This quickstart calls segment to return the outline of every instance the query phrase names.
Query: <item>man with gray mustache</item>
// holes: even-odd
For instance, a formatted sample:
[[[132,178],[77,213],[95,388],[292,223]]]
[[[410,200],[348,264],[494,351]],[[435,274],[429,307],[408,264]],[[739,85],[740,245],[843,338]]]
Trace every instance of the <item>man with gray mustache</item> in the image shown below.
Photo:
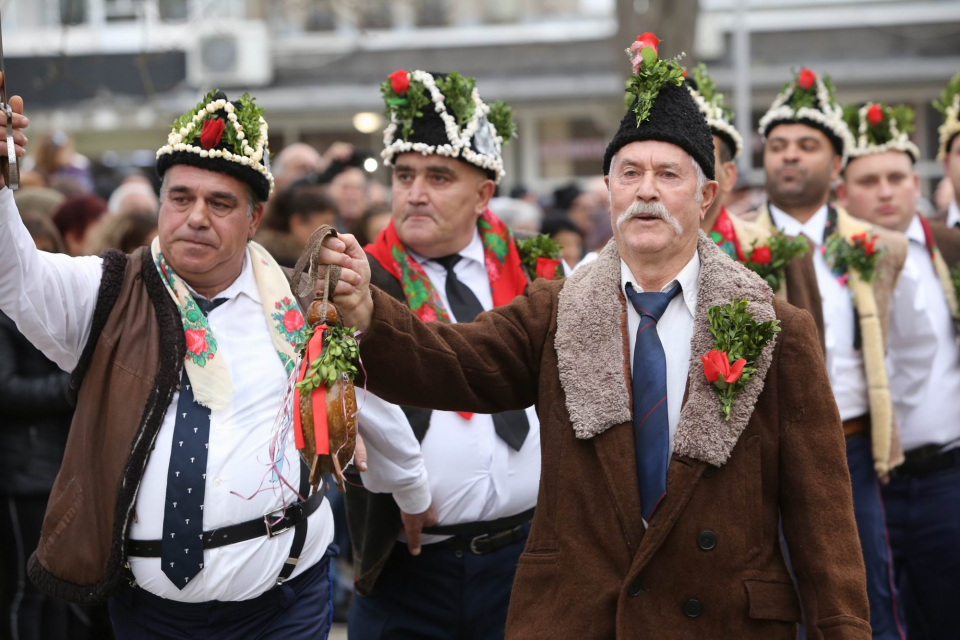
[[[712,133],[673,62],[658,59],[656,37],[647,32],[630,45],[635,70],[627,85],[636,98],[607,149],[603,162],[613,237],[594,262],[582,266],[564,281],[536,281],[510,303],[479,315],[473,323],[428,322],[370,282],[375,266],[349,234],[326,240],[319,260],[343,268],[334,298],[345,319],[364,330],[361,350],[370,389],[393,402],[481,412],[515,410],[535,402],[541,422],[542,469],[536,512],[514,580],[505,636],[518,639],[741,638],[748,640],[796,640],[801,598],[824,640],[867,640],[870,636],[867,600],[840,425],[811,315],[778,299],[763,278],[732,259],[698,227],[717,194]],[[780,517],[798,578],[799,596],[785,566],[778,535]]]

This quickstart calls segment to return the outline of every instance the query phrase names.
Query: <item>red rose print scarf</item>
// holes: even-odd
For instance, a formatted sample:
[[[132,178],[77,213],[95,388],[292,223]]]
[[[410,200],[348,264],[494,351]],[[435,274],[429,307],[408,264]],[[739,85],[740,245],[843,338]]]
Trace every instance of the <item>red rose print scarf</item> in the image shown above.
[[[424,321],[437,321],[450,324],[450,317],[441,300],[421,266],[409,253],[401,242],[392,221],[375,242],[366,246],[365,251],[376,259],[389,272],[400,281],[408,306]],[[478,219],[478,230],[484,249],[486,267],[492,291],[493,303],[495,307],[507,304],[524,291],[527,281],[511,230],[488,208]]]
[[[187,347],[185,365],[197,402],[213,410],[225,409],[232,397],[233,389],[228,370],[218,352],[218,343],[204,315],[198,307],[189,289],[169,265],[160,249],[159,239],[154,239],[151,248],[153,258],[162,279],[181,316]],[[247,249],[254,275],[263,304],[266,321],[273,344],[286,371],[290,373],[295,365],[299,348],[305,340],[305,324],[303,316],[282,270],[267,251],[256,242],[248,242]]]

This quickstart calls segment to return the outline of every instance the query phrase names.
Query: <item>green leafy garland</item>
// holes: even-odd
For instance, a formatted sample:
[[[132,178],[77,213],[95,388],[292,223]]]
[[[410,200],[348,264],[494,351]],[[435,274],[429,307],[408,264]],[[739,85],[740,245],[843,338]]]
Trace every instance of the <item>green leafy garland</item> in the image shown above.
[[[895,120],[898,131],[908,135],[914,131],[914,121],[915,115],[913,109],[905,105],[882,106],[883,120],[875,125],[867,121],[866,134],[867,141],[870,146],[879,146],[890,142],[892,138],[890,126],[891,120]],[[844,118],[855,137],[859,137],[860,123],[860,107],[856,105],[847,105],[844,109]]]
[[[949,81],[947,85],[941,93],[938,99],[933,101],[933,106],[941,113],[945,113],[948,107],[952,106],[954,99],[960,92],[960,72]]]
[[[793,86],[793,91],[787,103],[795,112],[804,107],[815,109],[819,108],[818,88],[817,83],[814,81],[811,87],[807,89],[802,88],[796,80],[786,82],[779,93],[783,94]],[[835,95],[835,88],[829,75],[825,74],[818,77],[822,80],[828,94],[830,106],[836,107],[837,103]]]
[[[635,97],[632,109],[637,117],[637,127],[648,118],[653,104],[663,87],[669,83],[679,87],[683,82],[683,69],[676,63],[684,54],[669,60],[659,59],[656,51],[651,47],[644,47],[640,52],[642,63],[635,74],[630,77],[626,83],[627,95]],[[632,59],[633,53],[627,49],[627,55]]]
[[[714,384],[714,388],[720,400],[722,414],[729,421],[735,395],[739,394],[757,371],[756,364],[768,341],[781,330],[779,320],[775,320],[759,323],[753,319],[753,314],[748,311],[749,303],[745,298],[738,301],[731,300],[731,304],[709,307],[708,312],[711,333],[714,339],[714,349],[723,352],[731,364],[742,358],[747,361],[739,378],[734,383]]]
[[[803,256],[810,249],[807,241],[802,237],[790,237],[781,233],[774,233],[766,244],[758,245],[756,240],[752,245],[750,253],[746,257],[745,265],[765,280],[774,292],[781,291],[785,277],[785,269],[790,262],[796,258]],[[753,260],[756,250],[764,247],[768,248],[770,252],[770,260],[765,263],[758,263]]]
[[[537,262],[538,258],[561,259],[561,245],[544,233],[525,239],[516,242],[522,265],[532,275],[536,275]],[[556,277],[561,279],[564,275],[562,264],[557,266]]]
[[[311,362],[308,370],[302,381],[295,386],[303,392],[308,393],[319,387],[322,382],[328,390],[345,375],[351,380],[359,373],[356,364],[359,360],[359,348],[355,336],[357,327],[347,328],[340,326],[326,328],[323,340],[323,349],[320,357]],[[304,345],[308,344],[314,333],[315,329],[309,329]]]
[[[234,112],[237,117],[237,122],[242,126],[248,146],[255,148],[260,141],[260,119],[266,110],[256,105],[249,93],[243,93],[235,103]],[[195,115],[206,112],[206,107],[214,98],[219,89],[214,89],[205,95],[195,108],[179,116],[171,126],[172,131],[179,132],[192,122]],[[225,120],[225,127],[223,133],[223,137],[234,154],[243,155],[243,142],[237,138],[237,132],[232,125],[220,116],[220,111],[210,112],[205,113],[203,120],[218,119]],[[203,127],[198,126],[188,129],[181,139],[184,144],[193,144],[199,139]]]
[[[696,83],[697,91],[704,100],[716,108],[719,108],[725,121],[730,122],[734,121],[735,115],[732,109],[725,105],[723,94],[717,91],[716,85],[713,79],[708,74],[706,64],[700,63],[691,71],[693,79]]]
[[[472,97],[472,93],[475,87],[475,80],[471,77],[465,77],[456,72],[452,72],[444,77],[435,78],[436,86],[443,95],[446,109],[454,115],[458,126],[462,129],[473,117],[475,110],[475,105]]]
[[[414,131],[413,124],[414,119],[423,116],[422,109],[432,103],[426,88],[422,83],[411,80],[407,90],[403,95],[397,94],[393,89],[391,83],[388,79],[381,84],[380,90],[386,104],[385,116],[389,119],[392,113],[401,128],[401,137],[406,141]]]
[[[502,145],[506,145],[511,139],[517,136],[517,128],[513,118],[513,110],[508,104],[502,101],[496,101],[489,105],[489,112],[487,116],[488,121],[495,127],[497,133],[503,140]]]

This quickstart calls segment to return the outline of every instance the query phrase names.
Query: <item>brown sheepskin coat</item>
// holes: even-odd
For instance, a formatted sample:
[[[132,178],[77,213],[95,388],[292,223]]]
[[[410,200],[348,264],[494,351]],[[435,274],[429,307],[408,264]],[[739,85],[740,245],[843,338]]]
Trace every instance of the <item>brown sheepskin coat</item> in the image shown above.
[[[406,307],[374,288],[374,318],[360,346],[372,392],[393,403],[489,413],[537,404],[541,422],[542,472],[536,516],[514,580],[506,637],[521,640],[632,640],[637,638],[794,640],[803,600],[811,638],[868,640],[871,636],[862,557],[855,525],[842,430],[811,316],[777,299],[759,277],[729,258],[701,232],[698,247],[701,267],[687,396],[675,437],[675,450],[668,470],[667,493],[646,530],[642,524],[631,420],[631,390],[625,302],[620,289],[620,257],[612,240],[597,259],[562,282],[537,281],[510,304],[482,315],[472,324],[424,324]],[[759,372],[736,399],[730,422],[722,420],[719,402],[703,374],[699,356],[713,347],[706,310],[745,297],[757,321],[779,318],[783,330],[758,359]],[[785,564],[778,538],[780,518],[799,583],[799,598]]]

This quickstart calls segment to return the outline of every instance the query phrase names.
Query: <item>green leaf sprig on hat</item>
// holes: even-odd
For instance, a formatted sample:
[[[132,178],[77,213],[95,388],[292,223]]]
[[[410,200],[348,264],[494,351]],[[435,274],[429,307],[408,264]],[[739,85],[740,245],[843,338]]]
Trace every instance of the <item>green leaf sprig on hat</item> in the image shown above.
[[[238,137],[238,132],[234,126],[224,127],[223,136],[233,153],[243,156],[245,147],[257,148],[261,135],[261,118],[265,110],[256,105],[249,93],[244,93],[236,102],[236,104],[225,102],[223,109],[227,111],[228,117],[231,121],[230,114],[234,114],[243,134],[243,138]],[[205,95],[196,107],[178,117],[171,127],[172,132],[180,135],[179,143],[194,144],[200,137],[202,126],[196,126],[195,116],[200,115],[201,121],[219,118],[219,108],[211,111],[209,107],[219,90],[215,89]]]
[[[943,114],[944,120],[938,129],[939,137],[939,146],[937,159],[942,160],[947,156],[948,146],[960,132],[960,73],[957,73],[948,83],[937,100],[933,102],[934,107]]]
[[[733,110],[726,105],[723,94],[718,91],[714,81],[707,72],[707,68],[704,63],[700,63],[689,72],[696,84],[697,91],[704,100],[715,108],[720,110],[724,120],[728,122],[732,122],[735,116]]]
[[[861,118],[862,107],[855,105],[847,105],[844,109],[844,119],[855,136],[859,133],[866,138],[866,142],[871,146],[879,146],[890,142],[894,137],[892,126],[898,133],[909,134],[914,131],[914,122],[915,115],[913,109],[905,105],[884,106],[876,103],[868,105],[864,113],[865,117]]]
[[[667,60],[660,59],[657,48],[660,41],[653,33],[647,32],[640,35],[626,52],[633,65],[633,74],[626,82],[627,94],[635,97],[632,108],[637,117],[637,127],[648,118],[654,102],[664,86],[672,84],[678,87],[683,83],[683,70],[676,62],[684,56],[683,52],[675,58]]]

